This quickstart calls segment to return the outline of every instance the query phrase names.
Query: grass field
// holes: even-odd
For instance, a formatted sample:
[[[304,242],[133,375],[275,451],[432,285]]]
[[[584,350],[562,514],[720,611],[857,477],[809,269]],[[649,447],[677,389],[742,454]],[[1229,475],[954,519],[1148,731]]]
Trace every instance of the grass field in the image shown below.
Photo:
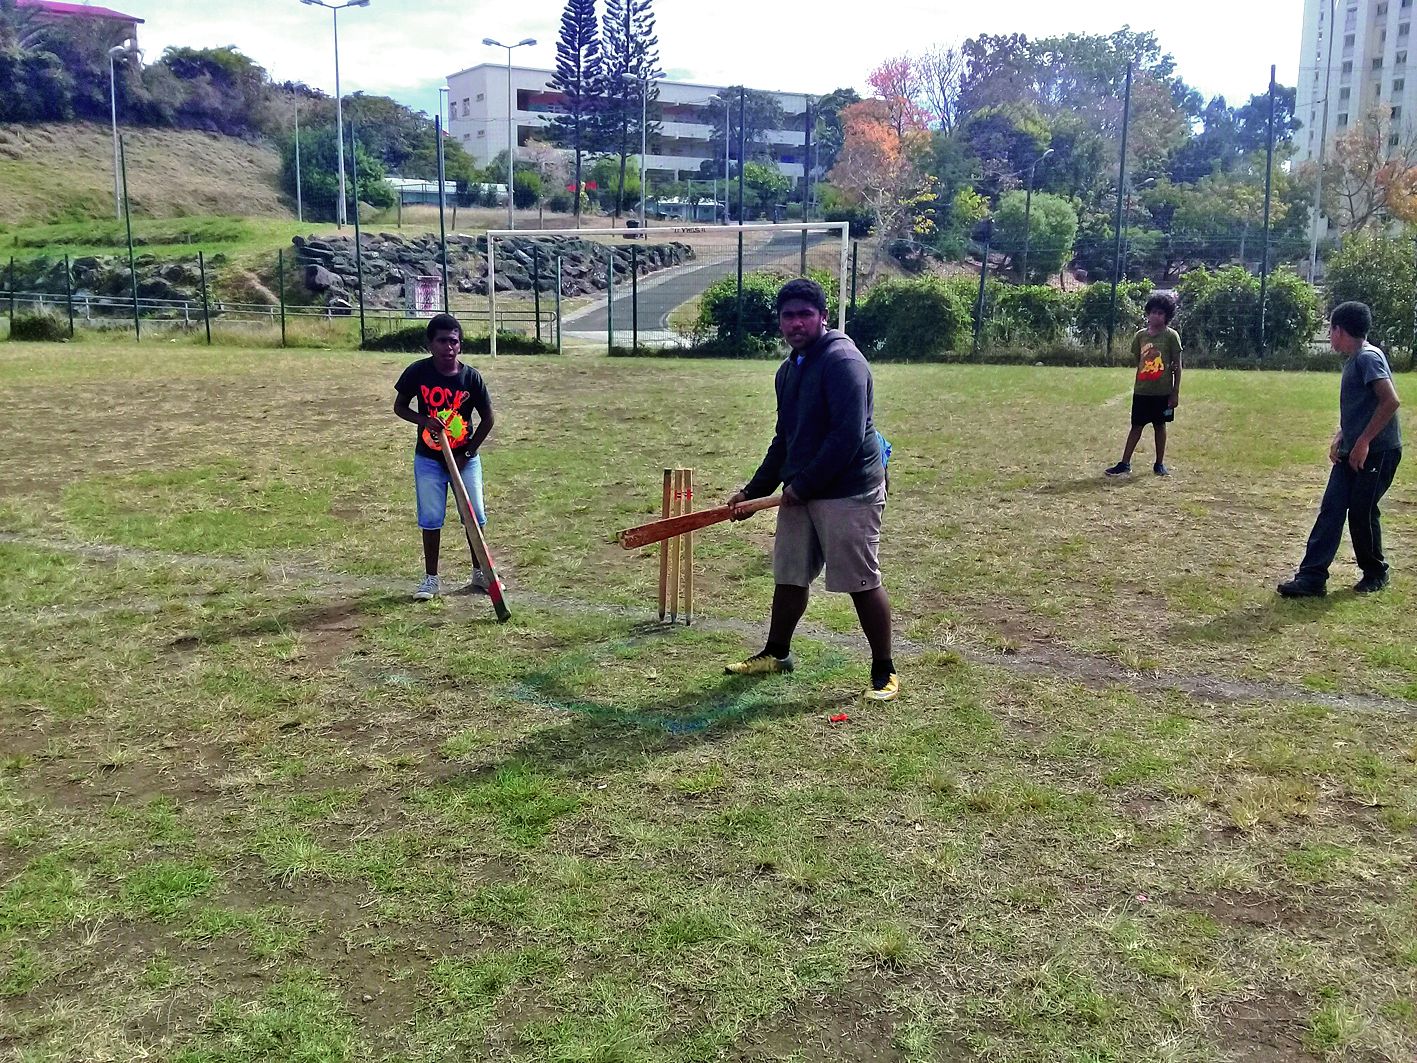
[[[1402,472],[1384,509],[1395,583],[1383,596],[1283,603],[1272,588],[1296,563],[1323,481],[1336,375],[1188,372],[1169,457],[1175,476],[1104,482],[1126,428],[1126,372],[977,366],[878,366],[877,419],[896,447],[883,558],[897,610],[904,695],[891,707],[861,708],[866,661],[848,601],[813,599],[794,677],[725,681],[721,664],[758,646],[770,584],[771,520],[705,532],[697,543],[700,626],[670,630],[650,622],[657,560],[615,547],[612,534],[655,511],[662,467],[693,466],[705,505],[749,474],[770,433],[772,364],[511,358],[484,365],[500,419],[485,453],[491,542],[510,572],[513,622],[498,627],[483,597],[408,602],[418,571],[406,429],[388,411],[401,358],[331,352],[86,345],[0,348],[0,624],[0,1049],[20,1060],[250,1060],[859,1061],[1411,1060],[1417,1053],[1417,650],[1412,649],[1416,495]],[[466,565],[450,534],[444,573]]]

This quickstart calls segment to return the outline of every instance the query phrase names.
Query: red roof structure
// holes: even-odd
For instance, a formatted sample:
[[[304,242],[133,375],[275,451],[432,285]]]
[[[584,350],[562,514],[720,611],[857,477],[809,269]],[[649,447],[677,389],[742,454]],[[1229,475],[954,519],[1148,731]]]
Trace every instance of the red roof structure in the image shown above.
[[[73,17],[98,19],[137,24],[142,24],[146,20],[108,8],[55,0],[17,0],[17,6],[60,17]]]

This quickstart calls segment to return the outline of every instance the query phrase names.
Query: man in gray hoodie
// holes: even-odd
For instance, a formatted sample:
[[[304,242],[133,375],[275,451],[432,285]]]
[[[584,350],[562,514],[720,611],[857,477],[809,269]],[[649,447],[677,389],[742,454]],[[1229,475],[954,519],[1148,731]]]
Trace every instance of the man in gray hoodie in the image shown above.
[[[783,484],[773,559],[775,589],[768,638],[763,651],[725,669],[729,674],[750,675],[793,671],[790,641],[808,603],[810,585],[825,567],[827,591],[850,593],[872,652],[871,681],[863,696],[870,701],[892,701],[900,687],[892,656],[891,608],[879,568],[878,551],[886,494],[884,465],[873,418],[873,381],[868,363],[846,334],[827,327],[827,299],[820,285],[802,277],[784,284],[776,299],[780,329],[792,352],[776,373],[777,417],[775,435],[761,464],[749,483],[727,500],[731,507],[769,494]]]

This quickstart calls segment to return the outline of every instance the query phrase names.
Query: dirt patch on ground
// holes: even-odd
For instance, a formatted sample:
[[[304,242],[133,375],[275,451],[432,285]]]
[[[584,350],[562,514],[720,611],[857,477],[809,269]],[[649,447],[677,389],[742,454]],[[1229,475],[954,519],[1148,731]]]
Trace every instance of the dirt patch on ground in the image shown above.
[[[745,1033],[731,1059],[745,1063],[759,1063],[800,1058],[841,1063],[895,1063],[905,1057],[892,1045],[901,1014],[888,1000],[889,985],[883,975],[853,983],[834,992],[808,997]]]
[[[1312,1063],[1320,1058],[1304,1049],[1303,1038],[1306,1029],[1302,1000],[1297,994],[1282,990],[1262,993],[1249,999],[1231,1002],[1221,1007],[1215,1023],[1218,1039],[1231,1058],[1249,1063]]]
[[[322,672],[331,668],[351,650],[367,621],[356,604],[346,603],[311,611],[300,625],[301,663],[303,672]]]

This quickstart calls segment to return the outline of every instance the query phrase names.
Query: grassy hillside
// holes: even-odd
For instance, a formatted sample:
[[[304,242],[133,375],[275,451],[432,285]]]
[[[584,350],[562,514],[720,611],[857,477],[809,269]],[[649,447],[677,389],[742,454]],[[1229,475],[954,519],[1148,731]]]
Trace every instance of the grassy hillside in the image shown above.
[[[199,214],[250,217],[289,218],[293,214],[278,191],[279,157],[271,147],[220,135],[189,131],[129,128],[122,130],[126,145],[130,196],[134,215],[161,218]],[[0,123],[0,224],[75,221],[112,216],[112,148],[109,128],[101,124],[21,125]]]

